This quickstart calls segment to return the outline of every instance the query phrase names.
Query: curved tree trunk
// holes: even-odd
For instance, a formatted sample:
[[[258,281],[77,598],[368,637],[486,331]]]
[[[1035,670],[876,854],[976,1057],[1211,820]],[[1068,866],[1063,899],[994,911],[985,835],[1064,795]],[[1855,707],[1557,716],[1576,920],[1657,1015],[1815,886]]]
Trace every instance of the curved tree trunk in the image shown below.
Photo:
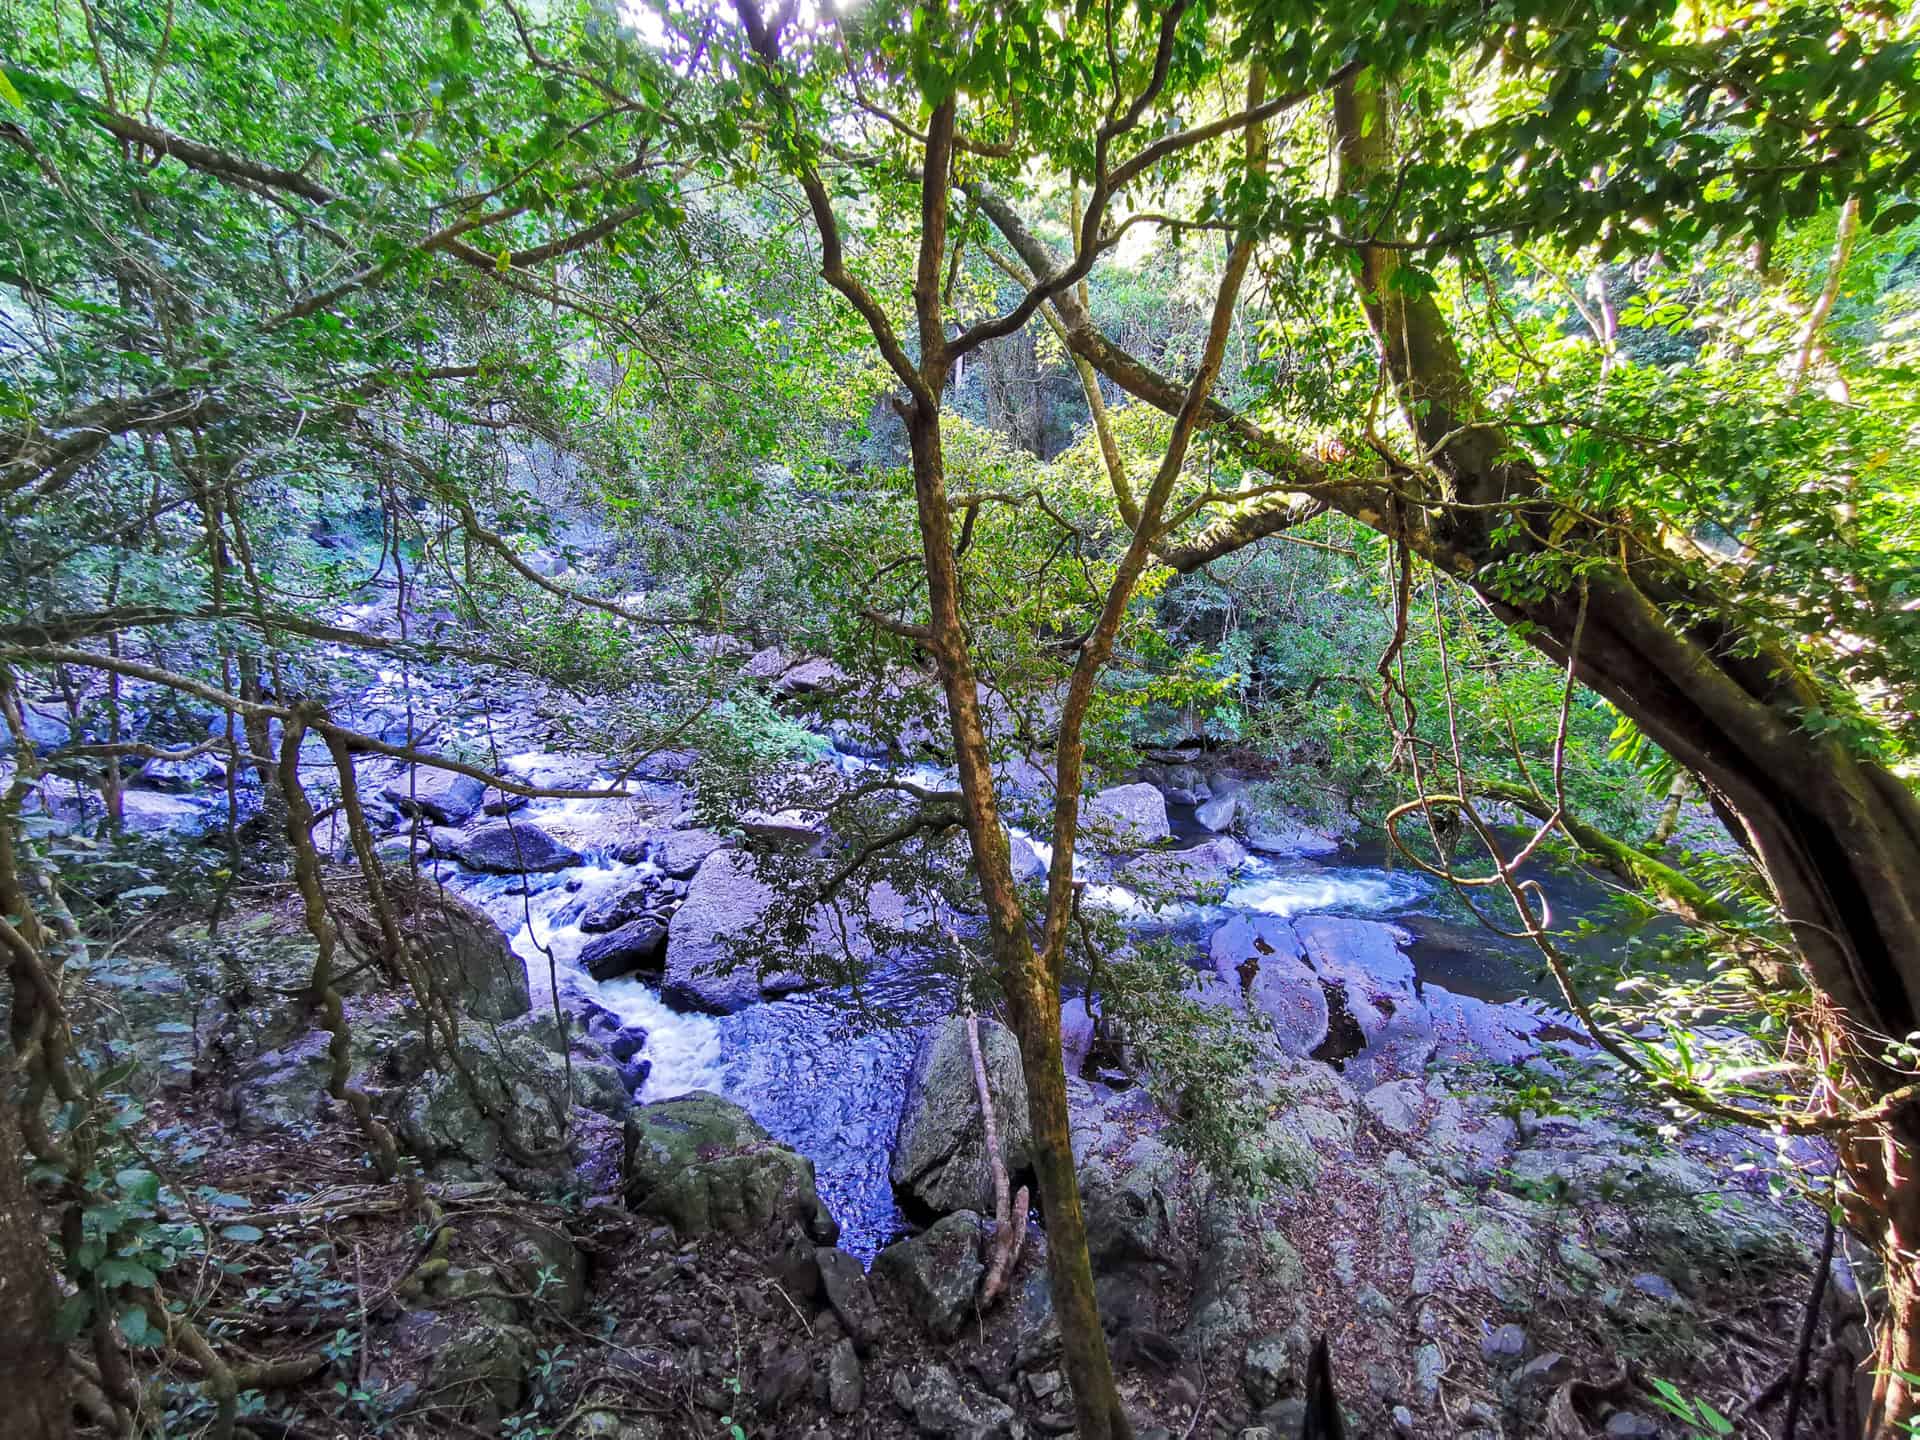
[[[1518,599],[1502,590],[1494,567],[1540,549],[1556,518],[1541,478],[1481,406],[1440,307],[1424,287],[1396,285],[1401,251],[1359,240],[1356,287],[1399,401],[1427,461],[1370,481],[1341,474],[1226,405],[1210,404],[1204,418],[1290,494],[1233,510],[1164,558],[1187,572],[1332,507],[1407,545],[1413,553],[1479,592],[1537,648],[1564,665],[1580,631],[1572,671],[1697,777],[1765,871],[1822,1008],[1846,1093],[1817,1098],[1834,1110],[1869,1102],[1911,1080],[1882,1066],[1874,1036],[1903,1037],[1920,1028],[1920,802],[1898,776],[1801,725],[1801,716],[1821,703],[1820,686],[1792,656],[1737,628],[1732,609],[1704,577],[1683,572],[1652,540],[1616,532],[1583,548],[1585,599],[1571,586]],[[1914,1175],[1920,1120],[1909,1109],[1843,1147],[1855,1198],[1849,1224],[1881,1253],[1890,1277],[1873,1436],[1891,1436],[1920,1412],[1920,1398],[1902,1374],[1920,1374],[1920,1178]],[[1365,74],[1340,86],[1334,110],[1342,187],[1353,194],[1391,168],[1389,110],[1378,81]],[[1174,415],[1184,399],[1182,386],[1106,338],[1070,290],[1053,298],[1072,350],[1133,396]],[[1002,196],[973,185],[981,209],[1035,274],[1058,271],[1059,261]],[[1389,233],[1390,219],[1370,217],[1369,233]],[[1568,548],[1590,539],[1576,529],[1559,540]],[[1519,518],[1519,539],[1499,532]]]

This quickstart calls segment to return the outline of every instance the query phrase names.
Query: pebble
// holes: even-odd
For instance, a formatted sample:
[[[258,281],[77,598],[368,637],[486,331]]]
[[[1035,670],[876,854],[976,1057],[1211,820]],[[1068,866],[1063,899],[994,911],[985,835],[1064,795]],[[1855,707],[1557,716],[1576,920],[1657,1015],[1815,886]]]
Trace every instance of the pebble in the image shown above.
[[[1405,1405],[1394,1407],[1391,1413],[1392,1423],[1395,1435],[1405,1440],[1414,1440],[1417,1434],[1413,1414]]]
[[[1535,1390],[1556,1388],[1571,1378],[1574,1372],[1573,1362],[1564,1354],[1557,1352],[1545,1352],[1518,1368],[1513,1374],[1512,1383],[1516,1392],[1524,1393]]]
[[[1631,1411],[1620,1410],[1613,1413],[1606,1422],[1604,1433],[1615,1440],[1656,1440],[1660,1433],[1659,1425],[1647,1416]]]
[[[1502,1358],[1519,1358],[1525,1354],[1527,1347],[1527,1335],[1525,1329],[1518,1324],[1509,1323],[1494,1327],[1483,1327],[1482,1352],[1484,1358],[1491,1360]]]
[[[1667,1303],[1679,1303],[1682,1297],[1672,1282],[1664,1276],[1653,1272],[1645,1272],[1634,1276],[1630,1282],[1634,1289],[1651,1298]]]

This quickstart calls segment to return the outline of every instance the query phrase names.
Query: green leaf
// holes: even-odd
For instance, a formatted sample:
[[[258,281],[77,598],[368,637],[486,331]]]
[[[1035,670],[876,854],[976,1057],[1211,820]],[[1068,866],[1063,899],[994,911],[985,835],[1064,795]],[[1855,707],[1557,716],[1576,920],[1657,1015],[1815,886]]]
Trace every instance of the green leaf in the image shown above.
[[[138,1346],[158,1342],[159,1336],[150,1324],[144,1307],[136,1304],[128,1304],[121,1307],[117,1314],[118,1324],[122,1334],[130,1344]]]
[[[264,1238],[264,1233],[260,1228],[246,1224],[234,1224],[223,1227],[220,1232],[223,1238],[238,1243],[249,1243],[256,1242]]]

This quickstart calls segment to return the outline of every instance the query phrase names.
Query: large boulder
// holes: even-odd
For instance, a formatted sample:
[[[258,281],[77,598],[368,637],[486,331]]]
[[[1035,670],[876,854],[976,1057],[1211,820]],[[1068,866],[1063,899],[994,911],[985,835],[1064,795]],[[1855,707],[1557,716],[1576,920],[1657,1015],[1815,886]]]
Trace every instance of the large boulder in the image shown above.
[[[1103,789],[1086,802],[1082,816],[1082,827],[1091,848],[1121,851],[1138,851],[1169,838],[1171,833],[1164,796],[1151,784],[1139,782]]]
[[[21,706],[24,729],[29,743],[36,752],[43,755],[52,753],[73,742],[72,732],[66,721],[52,713],[38,709],[29,703]],[[0,723],[0,755],[12,755],[17,739],[11,729]]]
[[[910,1074],[905,1105],[889,1173],[896,1192],[910,1211],[938,1216],[961,1210],[992,1211],[994,1195],[965,1020],[953,1016],[930,1028],[923,1037]],[[978,1021],[982,1059],[988,1078],[1004,1160],[1011,1175],[1031,1166],[1027,1091],[1018,1043],[1010,1031],[989,1019]]]
[[[753,856],[738,850],[717,850],[701,866],[669,926],[663,998],[676,1007],[724,1014],[736,1012],[765,998],[818,984],[845,969],[842,935],[857,953],[868,943],[862,920],[845,900],[839,903],[837,915],[819,909],[808,915],[798,956],[789,950],[774,956],[768,948],[781,938],[772,932],[779,896],[756,872]],[[870,889],[864,898],[874,919],[884,924],[905,925],[908,904],[884,881]]]
[[[654,861],[667,876],[685,880],[695,875],[707,858],[715,852],[727,847],[730,842],[724,837],[705,829],[686,829],[669,832],[658,842],[654,852]]]
[[[1327,1038],[1330,1018],[1326,990],[1319,976],[1306,964],[1304,947],[1292,925],[1278,917],[1241,915],[1221,926],[1210,939],[1209,954],[1223,994],[1268,1019],[1281,1047],[1296,1058],[1312,1054]]]
[[[458,1057],[445,1057],[436,1041],[433,1053],[437,1068],[423,1068],[419,1079],[396,1092],[398,1130],[408,1149],[436,1167],[464,1169],[565,1154],[562,1142],[572,1125],[566,1043],[550,1017],[529,1015],[504,1026],[466,1020],[458,1029]],[[617,1070],[604,1060],[578,1054],[571,1059],[571,1098],[582,1106],[617,1120],[629,1108],[629,1097]]]
[[[847,682],[847,675],[832,661],[819,656],[799,661],[779,675],[772,685],[775,694],[784,697],[807,695],[839,688]]]
[[[1231,793],[1218,795],[1198,805],[1195,810],[1195,819],[1203,827],[1216,833],[1224,833],[1232,829],[1239,807],[1237,796]]]
[[[776,1143],[744,1109],[712,1093],[699,1091],[632,1110],[625,1127],[624,1190],[628,1207],[669,1220],[684,1237],[720,1232],[743,1235],[758,1233],[780,1222],[799,1222],[818,1243],[832,1243],[838,1227],[816,1194],[813,1162]]]
[[[1120,872],[1123,881],[1157,899],[1205,898],[1217,899],[1224,895],[1235,873],[1248,861],[1245,849],[1236,841],[1226,836],[1218,836],[1186,849],[1150,852],[1131,860]]]
[[[658,974],[663,965],[668,939],[667,926],[652,918],[643,916],[615,930],[597,936],[583,947],[576,962],[596,980],[609,980],[636,973]]]
[[[1335,853],[1339,847],[1338,841],[1289,816],[1273,813],[1245,815],[1244,838],[1248,847],[1259,852],[1291,857],[1311,858]]]
[[[210,828],[219,816],[211,801],[158,791],[126,790],[121,795],[123,825],[127,832],[153,835],[171,832],[192,833]]]
[[[204,922],[177,927],[155,947],[108,947],[72,964],[74,975],[85,987],[70,1004],[77,1028],[113,1062],[131,1061],[135,1068],[126,1082],[139,1092],[183,1091],[227,1065],[240,1070],[262,1055],[289,1045],[308,1031],[309,1017],[286,998],[309,986],[318,949],[303,925],[278,906],[230,914],[212,934]],[[348,972],[337,984],[343,994],[353,995],[380,983],[377,972]]]
[[[960,1211],[945,1216],[924,1232],[883,1249],[874,1262],[873,1273],[878,1280],[895,1288],[908,1309],[937,1341],[953,1340],[974,1309],[974,1297],[985,1271],[979,1256],[983,1218],[973,1211]]]
[[[1034,883],[1043,880],[1048,871],[1048,864],[1033,841],[1024,835],[1014,834],[1009,837],[1009,855],[1014,877],[1020,883]]]
[[[582,857],[577,851],[555,839],[539,826],[526,821],[499,820],[484,825],[454,841],[455,853],[462,864],[472,869],[497,874],[537,873],[562,869],[581,864]]]
[[[532,1008],[525,962],[510,949],[506,936],[489,915],[443,888],[419,887],[417,904],[403,920],[408,938],[425,961],[428,979],[436,994],[446,999],[456,1014],[490,1022],[507,1022],[526,1014]],[[371,914],[358,905],[340,907],[342,938],[362,963],[372,962],[383,940]]]
[[[418,814],[437,824],[458,825],[471,818],[481,808],[486,788],[478,778],[448,770],[418,765],[408,767],[383,787],[382,796],[406,814]]]

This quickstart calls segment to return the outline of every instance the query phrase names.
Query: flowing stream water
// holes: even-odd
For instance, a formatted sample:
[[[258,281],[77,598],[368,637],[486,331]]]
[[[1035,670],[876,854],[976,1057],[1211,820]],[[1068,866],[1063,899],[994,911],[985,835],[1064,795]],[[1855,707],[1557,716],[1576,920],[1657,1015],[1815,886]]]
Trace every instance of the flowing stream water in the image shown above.
[[[651,1067],[636,1099],[647,1103],[698,1090],[713,1091],[741,1104],[777,1138],[815,1161],[820,1194],[843,1225],[842,1246],[867,1259],[904,1228],[886,1172],[920,1030],[951,1011],[948,984],[911,958],[879,960],[859,991],[821,990],[771,1000],[726,1017],[682,1012],[663,1003],[658,987],[636,978],[596,982],[576,964],[586,942],[579,921],[598,902],[632,887],[654,870],[647,861],[623,862],[607,849],[596,849],[576,867],[538,876],[482,876],[436,861],[441,878],[500,922],[528,969],[536,1006],[551,1004],[550,971],[559,978],[563,1000],[592,1000],[646,1034],[643,1056]],[[1286,861],[1254,854],[1218,905],[1174,902],[1154,909],[1123,885],[1091,885],[1088,900],[1126,916],[1191,929],[1197,937],[1234,912],[1288,917],[1325,913],[1397,920],[1428,900],[1431,885],[1420,875],[1367,863]],[[518,814],[527,821],[566,820],[587,802],[536,801]]]

